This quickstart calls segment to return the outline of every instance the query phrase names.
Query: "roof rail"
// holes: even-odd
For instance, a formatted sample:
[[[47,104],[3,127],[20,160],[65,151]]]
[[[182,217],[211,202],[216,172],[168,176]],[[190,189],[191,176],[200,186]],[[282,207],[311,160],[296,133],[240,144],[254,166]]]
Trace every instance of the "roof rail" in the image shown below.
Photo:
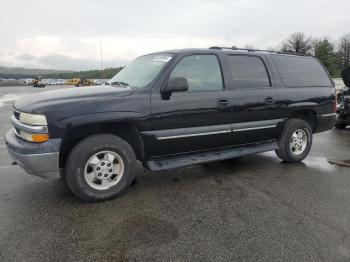
[[[311,56],[311,57],[313,56],[308,54],[304,54],[289,52],[282,52],[278,51],[264,50],[257,49],[243,48],[239,48],[234,46],[230,47],[223,47],[217,46],[213,46],[208,49],[217,50],[224,50],[222,49],[229,50],[239,51],[256,52],[264,52],[276,54],[294,55],[301,56]]]

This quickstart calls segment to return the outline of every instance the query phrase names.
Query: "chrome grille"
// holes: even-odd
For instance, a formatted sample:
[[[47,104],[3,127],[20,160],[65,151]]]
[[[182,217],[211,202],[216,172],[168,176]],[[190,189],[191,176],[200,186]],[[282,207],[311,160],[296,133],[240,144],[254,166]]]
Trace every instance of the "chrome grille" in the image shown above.
[[[21,113],[15,110],[14,113],[15,118],[18,120],[19,120],[20,114]]]

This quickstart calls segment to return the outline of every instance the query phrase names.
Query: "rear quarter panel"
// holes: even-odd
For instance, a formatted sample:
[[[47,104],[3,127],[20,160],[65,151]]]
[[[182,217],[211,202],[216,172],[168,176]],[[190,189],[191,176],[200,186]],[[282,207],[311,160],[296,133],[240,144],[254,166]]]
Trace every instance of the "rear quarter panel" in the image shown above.
[[[277,67],[276,66],[271,57],[269,57],[269,66],[274,72],[274,84],[276,87],[279,101],[278,101],[281,111],[285,118],[290,118],[294,112],[304,110],[311,110],[315,113],[317,120],[317,125],[315,133],[328,130],[334,127],[335,121],[334,106],[336,97],[335,94],[335,87],[330,85],[331,86],[297,87],[289,87],[285,86],[282,80]],[[329,74],[322,64],[323,69],[330,78]],[[330,81],[332,83],[331,78]]]

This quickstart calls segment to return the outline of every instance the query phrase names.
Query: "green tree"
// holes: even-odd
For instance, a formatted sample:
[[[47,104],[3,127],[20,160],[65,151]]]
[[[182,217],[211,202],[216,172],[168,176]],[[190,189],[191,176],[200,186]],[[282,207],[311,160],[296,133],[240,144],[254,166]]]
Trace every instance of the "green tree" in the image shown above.
[[[338,51],[338,53],[341,60],[340,61],[342,68],[346,68],[350,66],[350,33],[349,33],[345,35],[339,40]]]
[[[331,75],[332,77],[339,76],[340,73],[339,62],[335,49],[335,45],[327,38],[323,38],[323,39],[316,40],[315,47],[315,57],[319,59],[327,69]]]

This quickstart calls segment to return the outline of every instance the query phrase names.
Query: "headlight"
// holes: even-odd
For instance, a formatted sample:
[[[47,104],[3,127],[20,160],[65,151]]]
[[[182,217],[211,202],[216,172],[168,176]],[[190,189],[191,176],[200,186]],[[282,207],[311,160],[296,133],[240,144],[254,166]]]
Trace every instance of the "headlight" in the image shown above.
[[[14,128],[16,135],[23,139],[27,141],[39,143],[44,142],[49,140],[47,125],[47,121],[45,115],[33,114],[25,113],[21,112],[17,112],[19,115],[19,117],[15,114],[11,117]]]
[[[47,121],[45,116],[43,115],[32,114],[24,113],[20,113],[20,117],[19,118],[20,122],[26,124],[30,125],[45,126],[47,125]]]

